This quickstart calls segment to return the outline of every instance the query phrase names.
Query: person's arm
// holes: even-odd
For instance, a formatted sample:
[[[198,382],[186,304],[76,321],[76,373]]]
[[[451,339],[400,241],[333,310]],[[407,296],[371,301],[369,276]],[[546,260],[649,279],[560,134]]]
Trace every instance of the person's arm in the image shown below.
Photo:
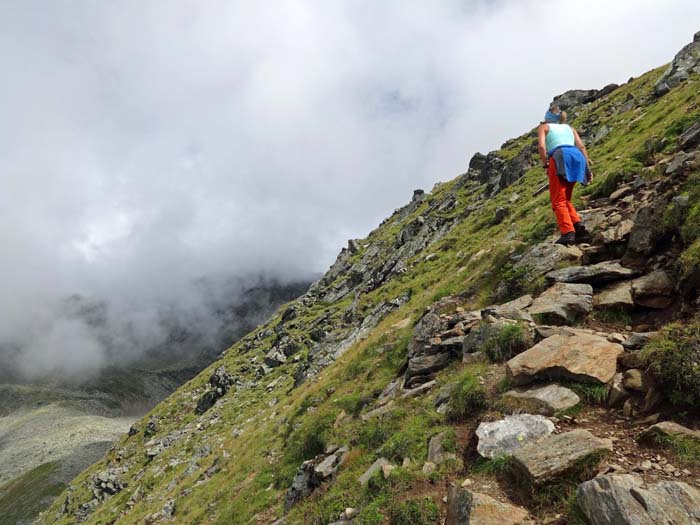
[[[591,168],[591,164],[590,159],[585,146],[576,129],[572,127],[576,147],[582,152],[586,160],[589,169],[590,175],[590,180],[592,180],[593,176]]]
[[[546,134],[550,127],[544,123],[539,126],[538,131],[538,149],[542,164],[545,168],[547,166],[547,162],[546,139]]]

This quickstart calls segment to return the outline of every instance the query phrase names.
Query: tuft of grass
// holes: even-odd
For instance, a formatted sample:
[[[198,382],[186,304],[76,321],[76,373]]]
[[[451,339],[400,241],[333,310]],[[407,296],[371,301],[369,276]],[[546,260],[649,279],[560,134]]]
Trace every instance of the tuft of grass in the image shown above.
[[[498,363],[505,361],[526,350],[531,346],[532,341],[528,333],[521,324],[513,324],[506,323],[502,324],[485,325],[490,327],[491,334],[487,336],[480,349],[488,357],[491,362]]]
[[[678,458],[683,463],[689,465],[700,465],[700,440],[690,438],[681,436],[672,436],[657,434],[652,437],[654,443],[661,447],[670,449]]]
[[[595,383],[568,381],[564,381],[562,384],[576,393],[585,402],[593,404],[604,404],[607,398],[607,390],[606,385]]]
[[[402,501],[391,504],[389,510],[389,523],[392,525],[433,525],[439,522],[440,515],[438,506],[432,498],[428,497],[424,497]]]
[[[649,369],[660,384],[660,391],[664,393],[671,403],[680,408],[697,411],[700,397],[700,318],[694,317],[690,321],[673,323],[668,325],[641,350],[643,359],[648,363]]]
[[[474,463],[470,469],[476,474],[485,474],[497,476],[505,475],[509,473],[512,466],[512,457],[505,454],[500,454],[491,459],[479,457]]]
[[[619,326],[626,326],[630,324],[632,320],[631,315],[628,311],[618,308],[602,308],[595,311],[595,318],[600,321],[609,324]]]
[[[473,413],[477,413],[488,406],[486,392],[479,382],[473,371],[467,369],[462,372],[450,386],[449,391],[449,398],[447,402],[447,409],[446,416],[449,421],[455,422],[464,420],[467,416]]]

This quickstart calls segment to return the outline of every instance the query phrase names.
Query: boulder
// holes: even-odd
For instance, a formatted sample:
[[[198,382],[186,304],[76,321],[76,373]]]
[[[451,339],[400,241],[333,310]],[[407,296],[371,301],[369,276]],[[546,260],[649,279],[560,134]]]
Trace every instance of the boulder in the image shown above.
[[[500,305],[488,306],[482,310],[482,317],[485,318],[489,316],[493,317],[497,319],[503,318],[504,319],[517,320],[532,321],[532,317],[525,311],[532,303],[533,299],[531,295],[526,295],[511,301]]]
[[[362,486],[366,485],[370,478],[380,471],[386,466],[391,464],[387,459],[382,457],[376,460],[358,479],[358,480]]]
[[[662,421],[664,422],[657,423],[644,430],[636,439],[641,442],[656,443],[659,438],[672,438],[676,437],[694,440],[700,442],[700,431],[690,429],[677,423],[670,421]]]
[[[659,309],[667,308],[673,301],[673,295],[675,290],[675,286],[670,277],[664,270],[658,270],[632,281],[631,286],[632,296],[636,304],[645,307]]]
[[[555,324],[572,323],[580,316],[586,315],[592,310],[592,298],[593,290],[591,286],[586,284],[557,283],[537,297],[529,308],[528,313],[534,316],[540,316],[544,322],[550,322]]]
[[[529,520],[527,510],[510,504],[501,502],[487,495],[476,493],[453,484],[448,488],[447,505],[447,513],[445,525],[525,525],[533,522]]]
[[[599,285],[603,283],[628,279],[639,275],[639,271],[630,268],[626,268],[621,265],[619,261],[606,261],[586,266],[573,266],[552,271],[546,274],[546,279],[553,282],[572,283],[583,283]]]
[[[569,247],[549,242],[535,245],[525,251],[519,260],[514,265],[514,269],[529,269],[538,274],[544,274],[556,268],[564,263],[578,264],[581,260],[583,254],[581,250],[573,245]]]
[[[596,239],[606,245],[621,243],[625,241],[630,236],[634,226],[634,222],[629,219],[625,219],[598,234]]]
[[[434,377],[434,373],[446,367],[452,359],[452,355],[448,352],[429,355],[420,355],[409,359],[404,388],[412,388],[424,383],[431,381]]]
[[[572,330],[572,335],[554,335],[543,340],[528,350],[516,356],[506,363],[506,369],[508,376],[515,386],[529,383],[537,379],[562,377],[571,379],[605,384],[611,380],[616,373],[617,359],[623,349],[621,345],[613,343],[602,337],[584,332]]]
[[[685,150],[697,146],[700,142],[700,121],[693,124],[684,131],[681,134],[678,139],[678,143],[681,148]]]
[[[594,306],[598,308],[630,309],[636,306],[632,296],[632,287],[630,282],[620,282],[602,289],[594,296],[593,301]]]
[[[540,485],[554,480],[562,475],[577,474],[570,471],[587,458],[596,458],[601,459],[612,451],[612,440],[598,438],[586,430],[580,429],[560,434],[551,435],[533,443],[528,444],[513,453],[513,467],[522,473],[531,486]]]
[[[623,382],[623,374],[618,372],[608,386],[607,393],[607,405],[610,407],[618,407],[625,403],[630,396],[629,392],[625,388]]]
[[[442,432],[430,438],[428,449],[427,461],[437,465],[447,460],[457,458],[454,453],[446,451],[444,447],[444,441],[446,437],[446,432]]]
[[[508,416],[501,420],[490,422],[483,422],[477,427],[476,434],[478,438],[477,451],[482,457],[493,458],[502,455],[512,455],[514,451],[523,446],[551,434],[555,428],[551,421],[540,415],[521,414]]]
[[[631,350],[635,350],[641,348],[653,337],[658,334],[656,332],[633,332],[622,344],[625,349]]]
[[[635,368],[624,371],[623,375],[623,386],[628,390],[632,390],[644,393],[648,391],[651,386],[649,377],[640,370]]]
[[[287,491],[284,504],[285,512],[289,511],[295,504],[309,496],[315,488],[319,486],[321,481],[315,476],[314,469],[314,461],[310,460],[302,463],[295,476],[290,487]]]
[[[577,504],[591,525],[620,525],[624,524],[647,525],[671,524],[676,525],[697,525],[700,521],[700,490],[681,482],[673,481],[663,481],[648,485],[638,476],[626,474],[610,474],[597,477],[580,485],[576,493]]]
[[[520,410],[530,413],[540,414],[550,416],[573,407],[577,405],[580,401],[579,396],[571,390],[565,387],[553,383],[548,385],[514,389],[505,393],[502,398],[502,403],[513,411]]]

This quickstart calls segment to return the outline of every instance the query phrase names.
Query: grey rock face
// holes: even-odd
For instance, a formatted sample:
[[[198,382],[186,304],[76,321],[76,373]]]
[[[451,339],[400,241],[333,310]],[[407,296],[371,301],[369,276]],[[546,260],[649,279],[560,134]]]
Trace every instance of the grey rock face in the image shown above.
[[[669,67],[659,79],[654,86],[654,91],[657,96],[662,96],[688,79],[690,74],[695,73],[700,73],[700,42],[696,38],[693,42],[686,45],[677,53]]]
[[[540,386],[510,390],[503,395],[502,402],[513,410],[523,410],[530,413],[539,414],[550,416],[573,407],[577,405],[580,401],[579,396],[571,390],[565,387],[553,383],[544,386]]]
[[[597,477],[580,485],[576,492],[577,503],[592,525],[621,525],[625,524],[644,525],[672,524],[677,525],[697,525],[700,521],[700,490],[681,482],[667,481],[646,485],[640,477],[626,474],[611,474]]]
[[[502,420],[491,422],[483,422],[477,427],[476,434],[478,438],[477,451],[482,457],[493,458],[502,455],[512,455],[514,451],[529,443],[551,434],[555,428],[551,421],[540,415],[521,414],[508,416]]]
[[[650,308],[657,308],[661,309],[666,308],[672,303],[675,286],[670,277],[664,270],[658,270],[634,280],[631,285],[632,296],[636,304]]]
[[[285,512],[289,511],[296,503],[306,498],[320,485],[320,480],[314,475],[314,462],[310,460],[304,462],[296,473],[291,486],[288,490],[285,496]]]
[[[550,322],[554,324],[573,323],[579,316],[586,315],[592,310],[592,302],[593,288],[588,284],[557,283],[547,290],[534,300],[532,306],[528,309],[528,313],[534,316],[541,316],[544,322]]]
[[[568,283],[579,283],[598,284],[632,278],[638,275],[640,271],[623,267],[619,261],[605,261],[597,264],[586,266],[575,266],[564,268],[550,272],[545,277],[550,281]]]
[[[697,146],[700,142],[700,121],[693,124],[683,132],[680,136],[678,140],[679,146],[683,149],[688,149]]]
[[[218,367],[212,374],[209,379],[209,384],[211,388],[199,399],[195,412],[197,414],[202,414],[211,408],[215,404],[217,400],[224,396],[235,383],[234,378],[227,373],[224,367]]]
[[[532,485],[538,485],[550,481],[571,470],[580,461],[591,456],[612,451],[612,442],[608,439],[601,439],[596,437],[587,430],[574,430],[566,433],[549,436],[516,450],[513,455],[515,467],[521,470]]]

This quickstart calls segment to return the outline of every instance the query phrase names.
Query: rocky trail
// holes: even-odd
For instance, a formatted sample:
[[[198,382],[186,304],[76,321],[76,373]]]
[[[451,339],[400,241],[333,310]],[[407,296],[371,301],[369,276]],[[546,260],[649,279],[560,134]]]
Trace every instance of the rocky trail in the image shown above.
[[[504,384],[514,388],[502,394],[498,410],[485,413],[457,431],[457,450],[462,450],[464,464],[474,464],[474,458],[493,462],[506,459],[511,475],[495,476],[467,468],[466,477],[448,479],[443,503],[448,525],[467,523],[494,525],[537,523],[570,523],[559,505],[553,513],[547,496],[538,495],[576,481],[578,497],[586,502],[581,510],[591,523],[650,523],[700,524],[700,464],[685,462],[659,443],[665,437],[683,436],[700,442],[700,433],[674,422],[675,413],[660,404],[661,398],[640,356],[640,349],[679,307],[668,264],[674,259],[667,253],[649,258],[649,234],[655,227],[646,220],[658,190],[636,181],[620,188],[608,199],[593,203],[582,213],[594,234],[591,243],[566,248],[553,243],[554,237],[525,251],[517,264],[538,270],[530,278],[544,277],[545,289],[535,297],[529,295],[474,311],[464,310],[460,297],[447,297],[432,306],[417,324],[409,348],[409,359],[403,378],[390,384],[374,406],[369,406],[362,419],[380,416],[392,408],[393,399],[429,395],[437,388],[436,376],[458,358],[465,365],[490,362],[484,347],[508,325],[524,328],[527,348],[504,363],[487,365],[478,378],[492,392]],[[304,463],[287,495],[287,508],[313,492],[315,484],[331,477],[348,451],[344,448]],[[423,471],[428,474],[456,455],[443,451],[439,435],[432,438]],[[396,466],[380,457],[360,479],[361,484],[380,471],[387,477]],[[577,383],[592,391],[596,404],[584,404],[575,392]],[[625,324],[608,322],[596,313],[611,311],[623,314]],[[448,394],[436,395],[437,412],[446,407]],[[352,519],[340,519],[335,525],[351,523]],[[340,518],[353,515],[350,508]],[[503,411],[513,414],[502,419]]]

